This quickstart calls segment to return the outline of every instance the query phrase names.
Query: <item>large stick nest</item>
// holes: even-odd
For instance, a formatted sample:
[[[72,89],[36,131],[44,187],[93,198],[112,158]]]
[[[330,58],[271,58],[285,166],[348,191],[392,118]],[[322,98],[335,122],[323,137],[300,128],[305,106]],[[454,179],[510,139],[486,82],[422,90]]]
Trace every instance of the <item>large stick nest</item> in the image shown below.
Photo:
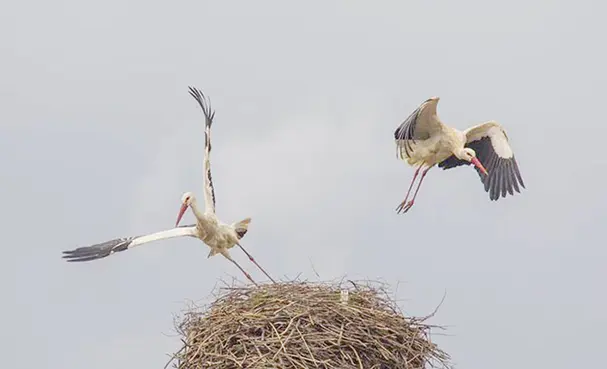
[[[370,283],[324,283],[291,282],[248,287],[233,287],[223,288],[214,302],[203,311],[196,308],[185,313],[185,317],[177,326],[184,345],[174,356],[173,363],[179,369],[230,368],[307,368],[412,369],[441,366],[448,367],[449,356],[429,340],[430,329],[438,326],[423,324],[429,316],[421,318],[405,317],[383,286]]]

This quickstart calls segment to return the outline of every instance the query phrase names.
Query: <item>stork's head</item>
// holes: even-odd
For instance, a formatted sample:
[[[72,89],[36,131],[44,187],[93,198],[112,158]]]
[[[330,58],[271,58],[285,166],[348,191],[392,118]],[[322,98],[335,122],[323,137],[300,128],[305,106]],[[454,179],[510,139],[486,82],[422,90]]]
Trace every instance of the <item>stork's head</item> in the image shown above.
[[[455,154],[459,159],[464,160],[470,162],[474,165],[482,172],[486,175],[488,175],[488,172],[480,162],[476,156],[476,152],[473,149],[469,148],[463,148],[455,153]]]
[[[194,196],[192,192],[185,192],[182,196],[181,200],[182,204],[185,204],[186,206],[190,206],[194,198]]]
[[[178,226],[180,221],[188,207],[196,200],[194,196],[191,192],[187,192],[182,195],[182,196],[181,200],[182,204],[180,209],[178,215],[176,223],[176,228]]]

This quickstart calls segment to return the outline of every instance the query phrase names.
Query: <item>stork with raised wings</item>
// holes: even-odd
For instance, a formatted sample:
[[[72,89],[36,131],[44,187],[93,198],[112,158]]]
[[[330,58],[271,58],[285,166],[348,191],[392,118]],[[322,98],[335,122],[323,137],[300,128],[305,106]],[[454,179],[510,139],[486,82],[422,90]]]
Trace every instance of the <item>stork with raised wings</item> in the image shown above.
[[[249,258],[271,281],[276,283],[270,276],[241,245],[240,240],[246,235],[251,218],[247,218],[231,224],[222,223],[216,215],[215,208],[216,202],[210,167],[210,158],[211,146],[210,133],[215,113],[211,108],[210,103],[201,91],[189,86],[189,92],[196,100],[200,106],[205,117],[205,153],[203,162],[204,176],[204,189],[205,207],[204,212],[199,206],[193,193],[187,192],[183,194],[181,200],[182,204],[177,217],[175,228],[143,236],[129,237],[120,238],[64,252],[64,258],[71,262],[89,261],[103,258],[118,252],[155,241],[178,237],[191,237],[198,238],[211,248],[208,258],[219,253],[236,265],[251,282],[256,284],[249,274],[231,257],[228,250],[235,245],[239,246]],[[191,208],[197,221],[194,225],[178,226],[187,208]]]
[[[412,180],[404,200],[395,210],[399,213],[408,211],[413,205],[422,182],[429,170],[437,164],[440,168],[447,169],[463,165],[473,164],[491,200],[496,200],[508,194],[512,195],[525,187],[515,158],[506,133],[500,124],[494,121],[490,121],[468,128],[463,132],[443,124],[437,114],[437,105],[440,97],[432,97],[424,102],[411,113],[399,126],[394,133],[398,157],[412,166],[417,166]],[[420,179],[412,199],[408,201],[413,185],[422,167],[427,167],[422,171]]]

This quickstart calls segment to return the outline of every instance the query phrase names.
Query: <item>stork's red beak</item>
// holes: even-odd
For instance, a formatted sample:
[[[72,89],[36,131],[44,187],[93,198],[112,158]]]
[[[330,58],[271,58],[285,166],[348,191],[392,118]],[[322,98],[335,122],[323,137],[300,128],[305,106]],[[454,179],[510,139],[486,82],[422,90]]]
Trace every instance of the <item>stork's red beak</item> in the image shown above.
[[[488,175],[488,173],[486,169],[484,167],[476,157],[473,157],[471,160],[472,163],[482,172],[486,175]]]
[[[178,226],[180,221],[188,207],[186,204],[182,204],[180,209],[179,212],[175,226],[176,227]]]

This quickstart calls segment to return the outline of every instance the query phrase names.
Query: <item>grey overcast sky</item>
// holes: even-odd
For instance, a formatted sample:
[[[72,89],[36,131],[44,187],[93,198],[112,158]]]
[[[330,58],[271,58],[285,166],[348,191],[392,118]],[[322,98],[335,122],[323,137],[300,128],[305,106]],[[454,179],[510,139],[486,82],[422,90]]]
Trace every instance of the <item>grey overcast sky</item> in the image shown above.
[[[203,124],[199,108],[187,92],[187,85],[195,85],[209,95],[216,110],[212,162],[219,216],[227,222],[253,217],[245,244],[274,277],[316,279],[311,262],[324,280],[341,277],[381,279],[396,287],[405,312],[423,316],[433,309],[447,290],[447,298],[432,323],[448,325],[447,336],[434,337],[460,368],[594,368],[601,364],[607,326],[606,251],[602,228],[607,207],[604,147],[607,127],[600,109],[605,100],[605,4],[597,1],[352,1],[173,1],[113,0],[95,1],[5,1],[0,12],[0,143],[3,250],[0,267],[3,366],[10,368],[161,368],[180,343],[173,330],[173,318],[192,300],[205,300],[219,278],[241,277],[237,269],[220,257],[207,259],[208,248],[194,239],[179,239],[156,243],[90,263],[72,264],[61,260],[61,251],[114,238],[168,229],[174,224],[183,191],[202,193]],[[404,216],[395,213],[414,171],[396,158],[392,131],[418,104],[433,95],[440,96],[439,115],[447,123],[461,129],[492,118],[505,125],[527,186],[523,193],[492,203],[472,168],[430,171],[414,209]],[[264,278],[236,249],[233,254],[259,281]]]

